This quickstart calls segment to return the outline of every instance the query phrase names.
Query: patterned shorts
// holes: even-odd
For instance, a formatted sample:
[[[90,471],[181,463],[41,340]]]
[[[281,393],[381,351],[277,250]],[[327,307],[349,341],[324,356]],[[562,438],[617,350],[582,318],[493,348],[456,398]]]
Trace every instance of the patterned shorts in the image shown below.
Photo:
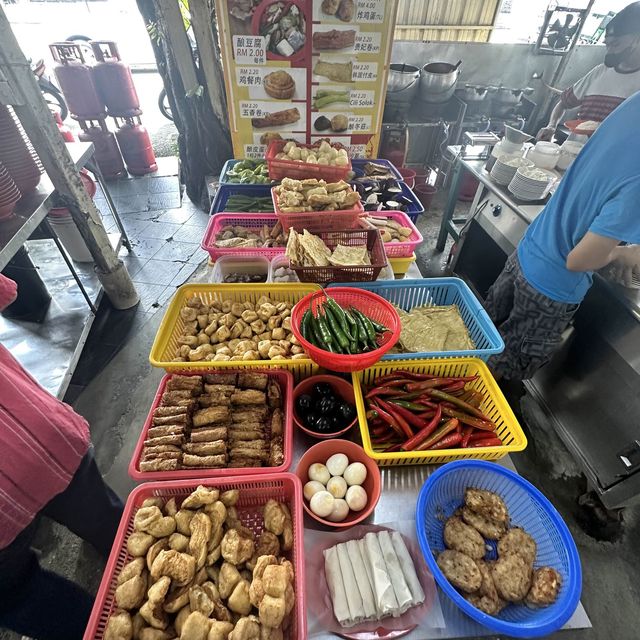
[[[580,305],[557,302],[540,293],[527,282],[521,271],[516,251],[508,259],[502,272],[489,290],[485,304],[486,310],[501,334],[505,343],[504,353],[492,357],[488,363],[494,372],[509,380],[522,380],[531,378],[540,367],[546,364],[562,343],[562,335]]]

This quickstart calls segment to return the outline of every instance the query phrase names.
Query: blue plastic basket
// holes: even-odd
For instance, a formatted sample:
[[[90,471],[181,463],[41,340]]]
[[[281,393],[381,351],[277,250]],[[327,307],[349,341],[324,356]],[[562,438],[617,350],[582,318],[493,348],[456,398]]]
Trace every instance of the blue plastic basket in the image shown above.
[[[439,278],[343,284],[337,284],[328,286],[353,286],[371,291],[406,311],[418,306],[429,305],[457,305],[462,318],[476,347],[474,350],[386,354],[381,360],[393,360],[452,357],[476,357],[486,361],[493,355],[504,351],[504,341],[483,307],[469,288],[460,278]]]
[[[425,559],[439,586],[460,609],[474,620],[495,632],[521,638],[545,636],[561,628],[572,616],[579,602],[582,582],[581,562],[573,538],[559,513],[538,489],[517,474],[496,464],[482,461],[461,460],[444,465],[429,477],[419,493],[416,511],[417,536]],[[512,526],[521,526],[533,537],[537,545],[536,567],[551,566],[562,575],[562,585],[556,602],[548,607],[535,609],[522,605],[511,604],[496,616],[487,615],[470,604],[447,580],[437,565],[435,555],[444,549],[443,534],[444,522],[463,502],[464,491],[469,486],[493,491],[502,497],[510,513]],[[488,554],[495,557],[495,550]]]
[[[352,168],[355,172],[356,169],[360,171],[364,176],[364,165],[371,162],[377,164],[385,166],[394,176],[397,180],[401,181],[403,180],[402,176],[398,171],[396,167],[388,160],[383,158],[375,159],[358,158],[356,159],[352,159]]]
[[[236,182],[231,182],[226,178],[228,171],[232,169],[234,165],[242,161],[241,159],[228,159],[225,163],[221,171],[219,179],[219,184],[224,185],[241,186],[256,189],[254,188],[258,188],[268,186],[272,186],[278,183],[280,181],[273,181],[272,183],[262,184],[240,184]]]
[[[210,212],[210,216],[225,211],[226,203],[230,196],[235,195],[243,195],[259,197],[266,197],[271,198],[271,185],[245,185],[227,184],[225,185],[220,185],[217,191],[212,204]],[[244,213],[256,213],[248,211]]]

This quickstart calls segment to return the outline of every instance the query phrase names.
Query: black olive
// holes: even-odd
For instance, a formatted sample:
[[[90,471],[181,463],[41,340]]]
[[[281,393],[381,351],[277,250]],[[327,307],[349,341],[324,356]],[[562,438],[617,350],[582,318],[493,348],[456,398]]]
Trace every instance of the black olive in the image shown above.
[[[320,433],[326,433],[332,431],[332,425],[328,417],[324,416],[320,416],[316,421],[314,430]]]
[[[303,417],[311,411],[313,405],[313,401],[311,395],[303,394],[297,398],[296,403],[296,408],[300,416]]]
[[[340,402],[336,408],[335,415],[341,419],[344,426],[350,424],[354,420],[356,416],[356,412],[354,406],[346,402]]]
[[[331,396],[323,396],[316,405],[319,412],[324,415],[331,414],[335,411],[337,404],[336,399]]]
[[[340,415],[335,414],[328,417],[331,425],[331,432],[342,430],[346,425]]]
[[[316,426],[318,421],[320,418],[319,414],[313,412],[309,412],[303,420],[307,427],[313,430],[317,430]]]
[[[313,387],[313,395],[317,397],[331,396],[335,395],[332,388],[331,385],[325,382],[316,383]]]

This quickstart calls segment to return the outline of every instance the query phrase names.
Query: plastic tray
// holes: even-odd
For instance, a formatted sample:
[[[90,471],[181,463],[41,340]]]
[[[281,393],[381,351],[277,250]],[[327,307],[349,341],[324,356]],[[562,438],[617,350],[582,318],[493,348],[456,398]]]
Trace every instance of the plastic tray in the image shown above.
[[[269,260],[263,256],[256,256],[228,255],[220,258],[215,263],[212,275],[209,281],[213,283],[225,283],[225,277],[231,273],[239,273],[252,275],[257,274],[264,275],[264,281],[255,283],[260,284],[268,282],[270,266]]]
[[[222,491],[238,488],[241,493],[237,508],[241,521],[257,535],[262,531],[262,507],[270,498],[288,504],[292,516],[294,537],[293,549],[285,555],[292,561],[295,574],[295,605],[292,618],[292,630],[285,636],[294,640],[303,640],[307,637],[305,605],[305,579],[302,499],[302,488],[297,476],[287,473],[265,475],[258,478],[249,477],[175,481],[158,483],[145,483],[134,489],[127,499],[123,514],[95,601],[83,640],[102,640],[109,616],[115,609],[116,577],[126,563],[132,559],[126,551],[126,541],[133,531],[134,516],[144,500],[150,497],[184,498],[200,485],[218,488]]]
[[[305,350],[318,365],[332,371],[343,372],[351,372],[361,370],[377,362],[386,351],[393,347],[400,335],[401,325],[397,312],[392,305],[382,298],[368,291],[349,287],[334,287],[326,293],[322,292],[317,292],[310,294],[297,303],[293,310],[291,318],[292,331]],[[354,307],[371,319],[387,327],[390,330],[378,336],[378,348],[368,352],[350,355],[333,353],[319,348],[307,341],[302,335],[300,329],[302,317],[307,309],[311,309],[313,316],[317,318],[319,306],[326,300],[326,295],[330,296],[343,308]]]
[[[375,159],[361,158],[352,158],[352,171],[361,171],[363,175],[360,177],[364,177],[364,165],[368,163],[373,163],[385,166],[398,182],[403,180],[403,179],[397,168],[389,160],[382,158]]]
[[[467,285],[460,278],[434,278],[430,279],[403,280],[398,282],[387,281],[364,284],[358,287],[374,292],[407,312],[416,306],[431,305],[457,305],[462,318],[476,347],[474,350],[461,351],[408,353],[404,354],[387,354],[383,359],[392,360],[447,357],[476,357],[486,361],[493,355],[500,353],[504,350],[504,341],[486,312]]]
[[[169,371],[186,370],[201,371],[213,367],[222,369],[237,368],[281,368],[289,370],[294,374],[295,380],[311,375],[318,369],[310,359],[286,360],[226,361],[213,364],[209,361],[189,362],[174,362],[173,358],[177,348],[179,336],[183,333],[184,321],[180,316],[180,310],[186,305],[186,300],[195,295],[199,296],[205,303],[213,300],[250,301],[254,302],[264,294],[276,301],[285,301],[296,303],[306,295],[319,289],[319,285],[294,283],[238,284],[198,284],[193,283],[183,285],[177,289],[166,311],[153,343],[149,358],[151,365]]]
[[[141,460],[145,441],[148,431],[151,427],[154,410],[159,406],[168,381],[172,378],[172,374],[165,375],[161,381],[145,422],[128,468],[129,477],[137,481],[182,480],[180,479],[218,477],[228,475],[261,475],[287,471],[291,465],[293,453],[293,424],[292,420],[293,410],[293,378],[290,372],[282,370],[271,370],[265,369],[264,373],[268,373],[269,379],[278,383],[283,395],[283,409],[285,420],[283,432],[284,456],[284,463],[277,467],[261,467],[243,468],[229,467],[221,469],[208,469],[204,468],[184,469],[173,471],[158,471],[144,472],[139,469],[139,464]],[[187,375],[202,375],[208,373],[235,373],[226,369],[221,371],[211,366],[210,370],[183,372]]]
[[[574,540],[562,517],[542,493],[526,480],[515,473],[498,465],[479,461],[459,461],[439,469],[429,477],[420,492],[416,510],[417,536],[425,559],[441,589],[463,612],[479,623],[502,636],[526,638],[548,636],[562,627],[575,611],[580,598],[582,575],[580,560]],[[489,490],[501,495],[510,513],[512,526],[523,527],[535,540],[537,547],[536,567],[551,566],[562,575],[562,583],[557,599],[552,605],[538,609],[519,604],[511,604],[495,616],[487,615],[471,605],[446,579],[437,565],[435,555],[444,549],[443,532],[444,522],[463,502],[464,490],[470,486]],[[496,555],[492,546],[489,557]]]
[[[409,217],[409,215],[401,211],[382,211],[378,212],[371,212],[371,215],[377,217],[383,217],[393,221],[412,230],[411,234],[405,242],[384,242],[385,252],[388,258],[406,257],[407,258],[412,257],[415,250],[423,241],[423,237]]]
[[[269,282],[275,282],[275,272],[278,268],[283,267],[290,269],[290,262],[289,258],[285,254],[281,254],[272,259],[270,263]],[[297,279],[291,282],[299,282],[295,273],[292,275]]]
[[[367,454],[381,466],[425,464],[439,464],[459,459],[474,459],[497,460],[510,453],[525,450],[527,443],[527,439],[509,405],[486,365],[476,357],[462,359],[412,360],[400,362],[389,362],[379,363],[361,372],[352,373],[352,378],[363,446]],[[441,376],[479,376],[467,387],[483,392],[486,397],[480,408],[497,426],[496,432],[503,442],[502,446],[472,449],[458,449],[383,453],[375,450],[370,439],[363,393],[363,385],[370,385],[379,377],[396,370],[404,370]]]
[[[381,236],[379,230],[357,229],[337,231],[317,231],[311,230],[314,234],[323,240],[331,251],[339,244],[346,246],[362,246],[365,242],[370,256],[371,265],[353,266],[346,267],[338,266],[307,267],[292,265],[291,267],[297,274],[301,282],[305,282],[321,284],[327,284],[331,282],[363,282],[375,280],[381,271],[386,265],[387,261]]]
[[[225,163],[220,174],[219,183],[222,185],[239,186],[252,188],[265,187],[269,187],[270,183],[262,184],[242,183],[232,182],[226,179],[228,171],[232,169],[236,164],[242,161],[241,159],[228,159]],[[277,182],[272,180],[271,184],[275,184]]]
[[[281,180],[285,178],[303,179],[312,178],[323,179],[329,182],[336,182],[346,179],[351,169],[351,161],[349,158],[349,163],[343,167],[315,164],[306,163],[301,161],[281,160],[276,159],[276,155],[281,152],[287,141],[283,140],[274,140],[270,144],[267,150],[266,155],[270,177],[275,180]],[[311,149],[319,146],[318,144],[310,145],[296,143],[298,147]],[[334,143],[331,145],[338,149],[345,148],[344,146],[338,143]]]
[[[278,223],[278,217],[274,214],[244,213],[217,213],[210,218],[201,246],[204,250],[208,252],[212,260],[225,256],[243,256],[247,257],[262,256],[268,259],[284,254],[285,247],[255,248],[243,248],[235,247],[223,248],[215,246],[215,238],[222,228],[228,225],[241,226],[258,230],[265,226],[271,229]]]
[[[363,214],[364,208],[360,201],[353,208],[331,211],[321,211],[303,212],[285,213],[280,210],[278,202],[278,196],[273,187],[272,194],[275,212],[282,225],[286,233],[291,227],[300,232],[304,229],[321,228],[326,231],[338,231],[346,229],[358,228],[360,218]]]
[[[226,185],[221,185],[218,189],[215,196],[209,213],[212,215],[225,211],[226,204],[229,198],[234,195],[240,195],[252,197],[263,197],[268,198],[271,194],[271,185],[243,185],[230,184]],[[258,215],[274,215],[274,212],[266,212],[262,213],[247,211],[241,213],[254,213]],[[241,212],[225,212],[231,215],[237,215]]]

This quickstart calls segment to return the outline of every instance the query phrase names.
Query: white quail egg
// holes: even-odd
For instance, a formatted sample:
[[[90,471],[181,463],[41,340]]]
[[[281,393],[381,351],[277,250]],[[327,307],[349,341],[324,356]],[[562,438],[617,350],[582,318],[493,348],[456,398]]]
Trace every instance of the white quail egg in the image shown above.
[[[343,476],[349,486],[356,485],[361,485],[365,480],[367,476],[367,470],[365,465],[360,462],[354,462],[349,464],[345,470]]]
[[[348,516],[349,512],[349,507],[347,503],[344,499],[335,499],[332,511],[327,518],[329,521],[336,522],[341,522]]]
[[[332,513],[335,500],[332,494],[325,490],[323,490],[313,495],[310,501],[310,507],[313,513],[323,518],[327,517]]]
[[[324,464],[320,463],[314,463],[310,465],[308,471],[308,475],[309,479],[321,482],[325,486],[329,480],[331,476],[330,472]]]
[[[329,471],[332,476],[342,476],[349,464],[349,460],[347,456],[341,453],[338,453],[333,455],[326,461],[326,465]]]
[[[325,486],[320,482],[314,480],[307,482],[304,486],[304,496],[306,500],[310,501],[313,496],[320,491],[325,491]]]
[[[344,498],[347,491],[347,484],[343,477],[339,476],[333,476],[328,482],[326,488],[335,498]]]
[[[366,507],[368,499],[366,491],[360,485],[352,485],[347,491],[345,499],[347,504],[352,511],[360,511]]]

